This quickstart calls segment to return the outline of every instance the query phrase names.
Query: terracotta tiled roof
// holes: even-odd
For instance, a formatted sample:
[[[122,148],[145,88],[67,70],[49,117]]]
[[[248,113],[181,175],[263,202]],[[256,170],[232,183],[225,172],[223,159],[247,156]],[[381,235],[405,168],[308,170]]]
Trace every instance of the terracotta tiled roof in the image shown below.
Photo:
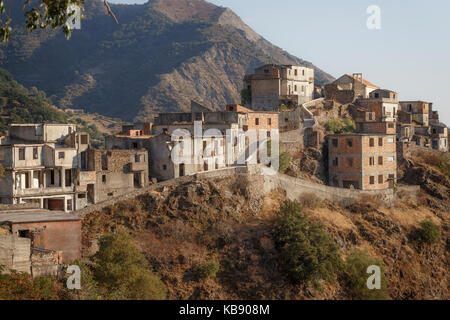
[[[380,89],[378,88],[381,88],[377,86],[364,79],[363,80],[362,78],[362,83],[366,85],[367,86],[368,86],[372,87]],[[357,80],[361,80],[361,79],[358,78],[353,76],[353,75],[348,74],[346,75],[352,78]]]

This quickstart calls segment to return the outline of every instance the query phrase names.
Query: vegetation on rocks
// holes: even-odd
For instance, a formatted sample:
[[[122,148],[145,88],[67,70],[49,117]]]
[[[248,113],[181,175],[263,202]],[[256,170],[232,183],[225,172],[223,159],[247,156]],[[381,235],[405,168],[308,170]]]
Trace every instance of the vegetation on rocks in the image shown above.
[[[365,251],[358,250],[354,250],[346,257],[345,272],[345,278],[347,283],[348,293],[351,299],[360,300],[383,300],[388,298],[387,286],[387,282],[385,274],[385,268],[382,262],[373,258]],[[367,285],[368,274],[367,271],[369,266],[379,266],[381,271],[381,277],[380,281],[381,289],[369,289]]]
[[[308,220],[308,216],[302,213],[302,209],[299,203],[287,200],[281,207],[277,217],[274,234],[276,246],[279,248],[283,261],[284,267],[289,275],[290,279],[295,283],[303,283],[311,281],[316,285],[321,279],[332,280],[335,275],[339,273],[342,268],[342,262],[338,248],[331,237],[325,232],[322,225],[316,222],[312,222]]]
[[[414,238],[418,243],[420,245],[437,243],[439,242],[441,237],[439,225],[438,227],[434,222],[426,220],[428,221],[423,221],[420,223],[420,227],[415,231]]]
[[[355,132],[355,121],[350,118],[345,118],[343,119],[332,119],[328,120],[325,126],[326,130],[333,134],[344,133],[350,133]]]

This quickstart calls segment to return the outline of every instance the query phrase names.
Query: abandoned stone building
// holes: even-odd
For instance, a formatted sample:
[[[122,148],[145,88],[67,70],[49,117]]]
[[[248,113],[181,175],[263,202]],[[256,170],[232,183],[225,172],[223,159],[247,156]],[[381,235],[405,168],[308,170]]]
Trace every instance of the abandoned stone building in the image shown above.
[[[70,211],[86,206],[86,192],[79,187],[79,185],[93,184],[92,175],[79,174],[86,169],[87,159],[87,150],[89,146],[89,136],[85,133],[77,133],[75,125],[57,124],[30,124],[18,125],[14,124],[9,127],[9,133],[0,146],[0,164],[5,168],[5,173],[0,182],[0,195],[1,203],[10,204],[16,204],[34,202],[39,204],[41,208],[45,208],[53,210]]]
[[[433,103],[431,103],[420,101],[401,101],[398,113],[397,135],[398,141],[408,144],[412,142],[421,147],[430,148],[444,152],[449,151],[448,140],[448,127],[440,122],[438,112],[432,110]]]
[[[298,106],[313,99],[314,89],[314,69],[301,66],[289,65],[284,65],[268,64],[255,69],[254,74],[247,74],[244,78],[244,90],[247,94],[245,105],[254,110],[273,110],[282,105],[291,106]]]
[[[271,111],[254,111],[239,105],[227,105],[224,111],[213,111],[194,102],[191,106],[191,112],[167,113],[161,113],[155,118],[151,133],[146,131],[136,134],[134,128],[106,138],[106,146],[108,150],[119,149],[126,149],[145,148],[149,154],[149,177],[161,180],[166,180],[205,171],[216,170],[240,163],[245,164],[250,146],[246,132],[254,130],[257,140],[259,136],[259,130],[263,130],[265,135],[264,139],[270,138],[271,130],[278,130],[278,113]],[[179,155],[179,159],[173,159],[173,154]],[[258,145],[254,148],[258,151]]]
[[[400,101],[400,109],[406,113],[411,114],[412,120],[419,125],[425,126],[429,126],[429,115],[432,108],[432,103],[425,102],[421,101]]]
[[[97,168],[101,172],[101,166],[93,166],[94,159],[92,159],[98,152],[90,146],[88,133],[76,132],[76,125],[66,124],[32,124],[18,125],[14,124],[9,127],[8,136],[1,139],[0,150],[0,163],[5,170],[4,176],[0,179],[0,199],[2,204],[12,204],[35,203],[39,208],[60,211],[72,211],[81,209],[91,204],[101,201],[105,197],[100,197],[105,191],[108,195],[111,191],[104,190],[104,184],[99,184]],[[128,192],[136,185],[145,184],[149,172],[144,173],[145,179],[135,184],[132,176],[140,171],[127,172],[129,167],[136,171],[136,165],[124,166],[121,173],[116,167],[114,173],[105,172],[106,175],[115,174],[113,181],[122,180],[122,192]],[[117,156],[118,158],[125,157],[130,164],[135,157],[135,153],[129,151],[127,156]],[[107,162],[116,162],[107,157]],[[118,194],[117,189],[112,194]]]
[[[374,113],[375,121],[382,122],[397,122],[397,112],[399,109],[398,95],[396,92],[384,89],[377,89],[369,93],[369,98],[361,98],[356,100],[355,104],[364,108],[368,111]]]
[[[333,82],[329,84],[325,85],[324,89],[325,99],[329,100],[333,100],[343,104],[353,103],[356,99],[365,99],[369,98],[370,93],[380,88],[377,86],[364,79],[363,78],[362,73],[354,73],[353,75],[347,74],[342,76]]]
[[[0,212],[0,265],[4,265],[8,269],[14,269],[18,271],[28,273],[35,277],[50,275],[56,276],[60,265],[70,263],[81,258],[81,218],[69,213],[36,209],[19,209]]]
[[[130,192],[134,189],[139,189],[148,185],[148,153],[146,149],[134,150],[98,150],[89,148],[88,169],[95,173],[95,185],[87,189],[89,198],[95,203],[101,202]]]

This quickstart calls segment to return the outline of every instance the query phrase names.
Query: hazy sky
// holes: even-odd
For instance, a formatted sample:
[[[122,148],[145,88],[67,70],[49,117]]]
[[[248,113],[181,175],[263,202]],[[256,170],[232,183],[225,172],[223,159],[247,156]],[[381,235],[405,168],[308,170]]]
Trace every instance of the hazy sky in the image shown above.
[[[230,8],[258,33],[274,44],[301,58],[310,61],[336,78],[345,73],[362,72],[364,78],[381,87],[397,91],[401,100],[423,100],[435,103],[433,109],[439,111],[442,123],[450,124],[450,1],[446,0],[347,0],[343,1],[329,0],[209,0],[214,4]],[[370,15],[365,12],[370,5],[377,5],[381,10],[381,30],[368,30],[367,21]],[[143,3],[148,2],[141,0],[111,0],[117,3]]]

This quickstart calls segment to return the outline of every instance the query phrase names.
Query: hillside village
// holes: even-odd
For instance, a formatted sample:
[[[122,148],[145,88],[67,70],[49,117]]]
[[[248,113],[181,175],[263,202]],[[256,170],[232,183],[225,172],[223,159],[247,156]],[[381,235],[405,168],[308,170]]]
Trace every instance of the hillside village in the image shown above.
[[[323,86],[314,85],[314,69],[297,65],[266,64],[244,76],[240,102],[218,107],[218,112],[192,100],[190,112],[168,112],[155,114],[154,121],[123,126],[121,131],[107,137],[104,150],[93,148],[87,133],[77,131],[76,125],[51,123],[41,124],[11,124],[7,136],[0,138],[0,165],[5,169],[0,181],[0,265],[28,273],[34,277],[59,274],[60,266],[84,257],[83,228],[82,221],[103,208],[164,188],[177,186],[190,179],[201,181],[213,178],[229,178],[240,173],[264,177],[247,184],[268,193],[283,189],[287,198],[298,199],[304,192],[314,192],[324,201],[352,201],[369,196],[391,205],[401,192],[415,194],[422,188],[433,188],[432,193],[444,199],[443,209],[449,196],[448,191],[417,182],[411,176],[410,156],[424,151],[448,156],[449,146],[448,127],[439,121],[439,115],[430,101],[399,101],[399,93],[379,87],[366,80],[361,73],[347,74]],[[275,164],[272,158],[263,156],[269,151],[279,155],[278,172],[268,173],[267,169]],[[271,145],[279,145],[279,150],[270,149]]]

